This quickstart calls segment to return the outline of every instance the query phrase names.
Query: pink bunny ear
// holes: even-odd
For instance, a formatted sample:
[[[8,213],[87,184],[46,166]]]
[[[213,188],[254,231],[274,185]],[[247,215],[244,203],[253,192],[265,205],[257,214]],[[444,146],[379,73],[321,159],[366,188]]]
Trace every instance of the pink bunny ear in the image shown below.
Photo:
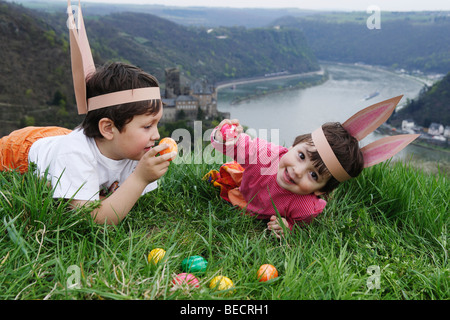
[[[369,144],[361,149],[364,159],[364,167],[366,168],[372,166],[390,158],[396,154],[418,137],[421,135],[419,134],[406,134],[404,135],[399,135],[382,138],[376,141]]]
[[[354,137],[359,141],[360,141],[365,137],[376,129],[383,123],[388,119],[403,96],[402,95],[378,103],[370,106],[358,112],[344,122],[342,126]]]
[[[75,25],[75,20],[73,16],[71,4],[70,0],[68,0],[68,5],[67,12],[69,16],[69,30],[72,68],[72,72],[74,88],[78,111],[79,114],[85,114],[88,110],[86,96],[86,80],[87,76],[95,71],[95,67],[83,20],[80,1],[79,3],[78,12],[78,26]]]

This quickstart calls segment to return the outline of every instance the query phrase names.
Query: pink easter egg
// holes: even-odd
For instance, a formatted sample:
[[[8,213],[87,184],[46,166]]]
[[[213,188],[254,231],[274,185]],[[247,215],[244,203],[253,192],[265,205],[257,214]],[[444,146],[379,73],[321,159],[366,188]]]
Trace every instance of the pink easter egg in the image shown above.
[[[172,283],[175,285],[183,285],[187,284],[190,286],[199,287],[199,281],[193,274],[187,273],[179,273],[172,281]]]
[[[236,129],[236,125],[234,125],[224,124],[221,129],[220,131],[221,131],[223,139],[226,141],[237,136],[235,129]]]

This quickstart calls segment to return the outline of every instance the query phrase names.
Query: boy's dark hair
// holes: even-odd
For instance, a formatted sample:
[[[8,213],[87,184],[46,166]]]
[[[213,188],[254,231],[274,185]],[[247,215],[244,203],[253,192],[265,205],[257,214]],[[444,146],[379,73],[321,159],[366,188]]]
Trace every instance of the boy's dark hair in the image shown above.
[[[91,98],[97,96],[109,93],[125,90],[149,87],[160,87],[156,78],[135,66],[119,62],[111,62],[97,69],[95,73],[89,78],[86,84],[87,90],[87,98]],[[160,110],[162,106],[161,100],[148,100],[122,104],[89,111],[80,126],[84,130],[84,134],[89,137],[96,138],[103,138],[98,128],[99,119],[106,118],[111,119],[118,130],[122,132],[126,124],[130,122],[135,115],[150,114],[157,114]]]
[[[359,147],[357,139],[352,136],[343,128],[341,124],[337,122],[327,123],[322,126],[323,131],[328,142],[334,153],[344,169],[351,177],[355,177],[360,174],[364,167],[364,162],[363,155]],[[319,174],[330,174],[319,154],[317,151],[308,154],[317,169]],[[341,183],[332,176],[327,183],[320,191],[327,193],[329,193],[337,187]],[[305,134],[296,137],[294,141],[293,146],[298,144],[304,142],[311,146],[314,146],[311,136],[311,134]]]

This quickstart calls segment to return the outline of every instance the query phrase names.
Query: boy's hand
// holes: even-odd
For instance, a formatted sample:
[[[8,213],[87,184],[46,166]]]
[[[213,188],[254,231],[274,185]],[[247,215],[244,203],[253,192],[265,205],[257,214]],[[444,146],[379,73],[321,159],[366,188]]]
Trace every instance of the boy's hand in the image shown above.
[[[176,152],[168,153],[157,157],[156,155],[161,151],[170,147],[166,144],[162,144],[152,148],[142,156],[135,170],[135,173],[148,184],[158,179],[166,173],[170,164],[168,160],[176,156]]]
[[[223,144],[224,140],[221,131],[222,127],[226,124],[230,125],[234,125],[236,126],[235,131],[235,137],[231,139],[225,141],[225,145],[226,144],[234,144],[237,140],[239,136],[243,131],[243,127],[239,124],[239,120],[237,119],[231,119],[233,120],[227,119],[223,119],[219,124],[216,131],[214,136],[215,140]]]
[[[272,215],[274,216],[271,216],[270,221],[267,223],[268,229],[272,231],[272,233],[274,233],[277,238],[282,238],[280,237],[284,234],[283,230],[283,227],[279,224],[279,220],[277,216],[276,215]],[[287,229],[289,229],[289,225],[286,219],[282,217],[281,216],[281,220]]]

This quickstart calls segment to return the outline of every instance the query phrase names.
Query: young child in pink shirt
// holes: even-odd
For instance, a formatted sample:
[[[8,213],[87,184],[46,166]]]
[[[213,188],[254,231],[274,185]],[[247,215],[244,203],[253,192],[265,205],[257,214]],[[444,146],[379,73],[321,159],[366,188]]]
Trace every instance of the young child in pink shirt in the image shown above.
[[[221,197],[261,219],[269,219],[268,228],[278,236],[283,233],[283,228],[287,227],[291,229],[296,224],[310,223],[324,209],[326,202],[322,197],[327,195],[341,183],[359,175],[364,168],[372,166],[392,157],[419,136],[419,134],[408,134],[383,137],[361,148],[358,143],[388,119],[403,96],[399,96],[372,105],[359,111],[343,123],[334,122],[326,123],[310,133],[296,137],[292,146],[287,148],[273,144],[258,138],[253,139],[243,132],[238,120],[224,119],[211,134],[212,147],[235,160],[233,162],[222,165],[219,172],[213,170],[205,176],[214,181],[214,185],[221,188]],[[228,130],[225,126],[234,126],[234,132]]]
[[[212,133],[211,142],[214,148],[224,154],[234,159],[235,163],[224,165],[221,169],[221,179],[217,180],[217,184],[221,184],[222,189],[221,196],[233,204],[246,209],[246,211],[260,219],[269,219],[268,228],[277,234],[283,232],[283,228],[279,223],[277,212],[281,215],[281,220],[287,228],[292,229],[295,224],[309,223],[325,209],[326,201],[320,197],[325,195],[333,190],[339,183],[328,171],[319,157],[309,134],[298,136],[290,148],[279,146],[258,138],[252,139],[249,135],[245,134],[238,120],[232,120],[224,119]],[[338,123],[329,123],[322,127],[326,135],[335,141],[333,149],[342,159],[347,160],[343,166],[352,177],[356,177],[363,169],[363,158],[356,139],[349,135],[345,129]],[[225,124],[236,125],[235,137],[224,141],[220,131]],[[234,184],[223,183],[226,176],[232,175]]]

